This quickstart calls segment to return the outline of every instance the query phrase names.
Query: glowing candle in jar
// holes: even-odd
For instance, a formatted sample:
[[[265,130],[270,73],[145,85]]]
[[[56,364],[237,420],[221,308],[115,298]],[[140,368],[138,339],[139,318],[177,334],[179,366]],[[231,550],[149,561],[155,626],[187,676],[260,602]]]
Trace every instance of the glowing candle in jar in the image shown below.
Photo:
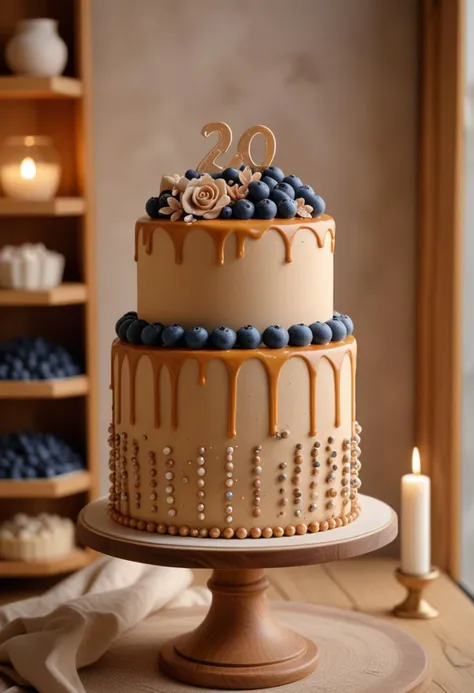
[[[421,474],[421,466],[418,448],[413,449],[412,466],[412,474],[407,474],[402,477],[401,549],[401,569],[405,574],[414,575],[425,575],[431,571],[430,523],[430,480],[428,476]]]
[[[28,136],[24,138],[10,138],[13,144],[8,141],[2,153],[3,159],[0,165],[0,181],[4,195],[23,200],[38,201],[52,199],[55,195],[59,186],[61,169],[57,155],[48,138],[32,136]]]

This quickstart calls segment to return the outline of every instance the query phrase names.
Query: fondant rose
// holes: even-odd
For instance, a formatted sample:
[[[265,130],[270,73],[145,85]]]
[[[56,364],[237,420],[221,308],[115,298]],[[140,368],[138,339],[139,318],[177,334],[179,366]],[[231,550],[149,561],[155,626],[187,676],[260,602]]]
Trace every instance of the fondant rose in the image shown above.
[[[215,180],[209,175],[204,175],[200,178],[191,180],[184,191],[181,196],[181,203],[184,210],[189,214],[201,217],[205,219],[216,219],[219,215],[223,207],[230,203],[230,198],[227,193],[225,179],[219,179]]]

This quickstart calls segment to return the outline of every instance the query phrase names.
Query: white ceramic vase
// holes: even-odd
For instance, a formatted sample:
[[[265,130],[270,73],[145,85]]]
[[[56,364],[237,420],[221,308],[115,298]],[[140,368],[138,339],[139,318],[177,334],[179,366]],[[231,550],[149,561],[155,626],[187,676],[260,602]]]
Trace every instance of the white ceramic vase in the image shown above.
[[[8,41],[5,51],[5,57],[8,66],[15,74],[41,76],[55,76],[61,74],[65,67],[67,59],[67,49],[66,45],[57,32],[57,20],[41,18],[37,19],[22,20],[17,23],[14,36]]]

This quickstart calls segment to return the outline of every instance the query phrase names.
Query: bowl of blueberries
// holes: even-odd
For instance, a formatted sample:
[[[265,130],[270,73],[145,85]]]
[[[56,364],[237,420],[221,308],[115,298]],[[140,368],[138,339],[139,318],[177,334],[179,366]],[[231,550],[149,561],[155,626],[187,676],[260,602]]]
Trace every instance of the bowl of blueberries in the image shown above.
[[[74,377],[83,372],[79,362],[62,346],[40,337],[33,338],[16,338],[4,343],[0,344],[0,380],[28,381],[33,380],[47,380]]]
[[[33,479],[43,479],[55,477],[59,475],[76,472],[85,468],[84,460],[81,454],[75,450],[66,442],[51,433],[45,433],[34,431],[21,431],[0,436],[0,479],[24,480]]]

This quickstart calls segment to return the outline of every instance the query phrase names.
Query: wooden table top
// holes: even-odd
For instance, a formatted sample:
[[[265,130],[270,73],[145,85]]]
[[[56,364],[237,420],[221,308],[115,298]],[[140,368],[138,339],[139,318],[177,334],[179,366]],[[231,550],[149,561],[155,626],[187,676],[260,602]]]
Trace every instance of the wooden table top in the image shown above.
[[[433,679],[427,693],[474,693],[474,603],[444,574],[430,586],[427,596],[429,600],[440,612],[440,618],[429,621],[413,621],[393,618],[389,613],[391,608],[403,598],[404,590],[396,581],[393,573],[398,564],[395,560],[380,558],[359,558],[321,565],[293,568],[276,568],[266,571],[271,583],[268,593],[271,599],[307,602],[363,612],[390,620],[401,629],[410,634],[424,646],[431,656]],[[34,595],[52,584],[51,578],[48,582],[24,580],[0,580],[0,604]],[[196,584],[204,585],[210,574],[209,570],[196,570]]]

